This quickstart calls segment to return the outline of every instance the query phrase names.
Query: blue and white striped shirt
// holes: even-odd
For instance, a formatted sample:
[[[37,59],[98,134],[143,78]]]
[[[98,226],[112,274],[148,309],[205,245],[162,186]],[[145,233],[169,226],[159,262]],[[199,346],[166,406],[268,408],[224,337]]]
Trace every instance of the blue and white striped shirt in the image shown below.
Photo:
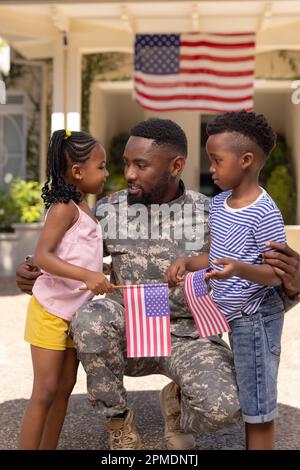
[[[209,259],[210,267],[212,267],[212,261],[218,258],[230,257],[251,264],[262,264],[262,254],[271,250],[264,244],[270,240],[285,244],[286,239],[283,220],[280,211],[268,193],[263,189],[261,194],[251,205],[238,209],[234,209],[228,206],[227,201],[231,194],[231,190],[223,192],[215,197],[210,203],[209,222],[211,241]],[[213,299],[225,315],[228,321],[241,317],[241,310],[247,314],[252,314],[256,312],[265,294],[271,287],[264,286],[236,277],[223,280],[210,279],[210,284],[213,291]],[[222,266],[213,265],[215,270],[221,270]]]

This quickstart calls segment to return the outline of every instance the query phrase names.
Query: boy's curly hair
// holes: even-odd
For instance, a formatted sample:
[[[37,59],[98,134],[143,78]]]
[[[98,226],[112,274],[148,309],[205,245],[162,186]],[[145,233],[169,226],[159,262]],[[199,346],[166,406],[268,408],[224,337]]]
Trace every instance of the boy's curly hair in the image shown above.
[[[227,112],[216,117],[212,122],[207,125],[207,135],[209,136],[226,132],[235,132],[244,135],[257,144],[263,152],[266,157],[268,156],[274,147],[276,142],[276,133],[269,124],[264,115],[243,110],[236,112]]]

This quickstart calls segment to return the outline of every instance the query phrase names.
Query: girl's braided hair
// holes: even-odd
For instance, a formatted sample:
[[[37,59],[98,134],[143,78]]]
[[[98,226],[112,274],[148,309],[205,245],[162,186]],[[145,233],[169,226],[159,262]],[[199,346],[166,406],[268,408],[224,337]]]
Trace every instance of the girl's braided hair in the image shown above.
[[[83,163],[89,159],[91,151],[95,148],[98,143],[94,138],[87,133],[83,132],[72,132],[63,130],[58,130],[53,133],[49,144],[47,156],[47,171],[46,173],[47,179],[42,189],[42,198],[47,209],[54,203],[58,202],[62,202],[66,203],[72,200],[76,203],[80,203],[81,194],[77,189],[75,184],[70,184],[66,182],[65,177],[66,172],[70,163]]]

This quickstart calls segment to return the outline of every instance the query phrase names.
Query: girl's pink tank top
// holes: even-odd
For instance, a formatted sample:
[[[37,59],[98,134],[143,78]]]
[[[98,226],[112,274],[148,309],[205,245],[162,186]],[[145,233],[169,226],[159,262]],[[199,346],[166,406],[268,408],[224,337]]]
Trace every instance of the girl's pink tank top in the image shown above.
[[[103,262],[103,244],[101,226],[76,205],[79,212],[79,217],[75,223],[64,235],[56,249],[55,253],[58,257],[67,262],[97,272],[102,272]],[[85,286],[84,282],[59,277],[43,271],[43,274],[37,278],[33,288],[33,293],[41,305],[49,312],[70,322],[75,312],[88,300],[92,298],[94,294],[90,291],[82,291],[78,289]]]

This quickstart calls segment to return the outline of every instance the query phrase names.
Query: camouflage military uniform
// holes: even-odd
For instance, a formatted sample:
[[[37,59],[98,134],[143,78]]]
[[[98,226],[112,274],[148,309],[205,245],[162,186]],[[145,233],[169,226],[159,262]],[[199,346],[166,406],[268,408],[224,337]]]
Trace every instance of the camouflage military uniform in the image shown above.
[[[91,301],[83,306],[72,321],[72,333],[78,352],[78,356],[87,374],[87,383],[89,397],[93,404],[103,407],[105,415],[110,417],[126,410],[126,391],[123,385],[123,376],[142,376],[152,374],[163,374],[173,380],[181,387],[182,409],[181,427],[186,432],[195,432],[205,430],[215,430],[239,419],[239,405],[231,351],[219,337],[200,338],[190,313],[185,304],[182,287],[170,290],[172,353],[171,357],[128,359],[126,353],[125,319],[122,293],[118,288],[104,299]],[[204,195],[191,191],[186,191],[181,183],[182,195],[170,203],[177,214],[182,213],[184,206],[192,208],[190,216],[186,216],[185,221],[191,230],[179,238],[173,234],[179,219],[173,218],[169,236],[160,233],[156,239],[149,239],[149,227],[140,226],[139,240],[129,239],[126,232],[136,221],[136,217],[128,218],[128,222],[118,221],[115,232],[111,228],[111,219],[119,215],[120,208],[127,200],[127,191],[121,191],[99,201],[96,208],[96,216],[101,222],[105,238],[104,245],[106,254],[111,255],[112,261],[111,281],[115,284],[137,284],[162,281],[165,273],[171,261],[184,254],[194,254],[207,249],[207,227],[206,222],[209,201]],[[195,215],[202,228],[204,237],[197,246],[190,246],[188,250],[186,242],[198,237]],[[162,219],[148,207],[148,220],[152,219],[153,224],[156,228],[162,224]]]

